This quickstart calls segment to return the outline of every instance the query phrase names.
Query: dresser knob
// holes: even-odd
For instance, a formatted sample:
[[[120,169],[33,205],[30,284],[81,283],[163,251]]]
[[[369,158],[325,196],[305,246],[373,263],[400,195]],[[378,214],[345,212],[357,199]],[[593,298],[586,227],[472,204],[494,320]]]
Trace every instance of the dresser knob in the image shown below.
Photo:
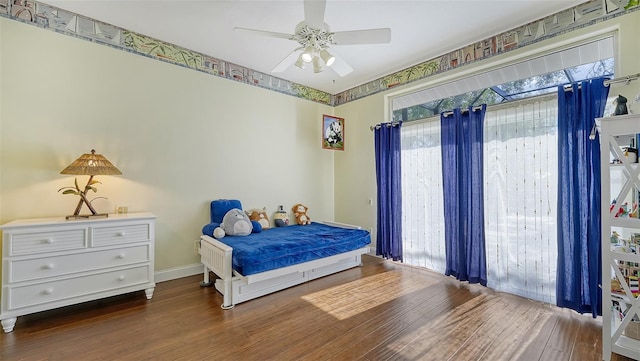
[[[119,231],[121,232],[117,232],[116,235],[116,236],[121,237],[125,236],[125,232],[123,231]]]
[[[50,270],[53,269],[54,265],[53,267],[53,264],[47,264],[42,267],[42,268],[46,270]]]
[[[49,288],[45,290],[42,292],[46,295],[51,295],[53,293],[53,289],[51,288]]]
[[[124,281],[125,279],[125,277],[126,276],[122,275],[118,277],[119,282],[120,281]]]
[[[125,258],[125,254],[121,253],[122,254],[118,254],[117,257],[119,259],[123,259]]]
[[[53,244],[54,242],[55,241],[51,238],[49,238],[45,240],[44,243],[49,244]]]

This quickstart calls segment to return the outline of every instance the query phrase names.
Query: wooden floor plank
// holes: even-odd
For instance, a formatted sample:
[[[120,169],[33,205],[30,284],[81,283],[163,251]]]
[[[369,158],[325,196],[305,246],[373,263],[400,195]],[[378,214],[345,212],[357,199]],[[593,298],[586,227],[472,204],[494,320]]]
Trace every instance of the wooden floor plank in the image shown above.
[[[321,360],[484,360],[552,360],[593,361],[601,359],[601,321],[548,305],[497,292],[477,285],[468,285],[429,271],[365,256],[363,266],[326,277],[241,304],[230,310],[221,310],[222,297],[215,289],[198,287],[202,276],[193,276],[158,284],[153,300],[146,301],[143,291],[20,317],[13,333],[0,334],[0,360],[50,360],[57,361],[80,360]],[[629,360],[615,354],[613,361]]]
[[[384,359],[393,355],[392,351],[387,349],[389,342],[412,332],[421,325],[414,321],[427,318],[433,318],[449,309],[449,297],[452,293],[438,292],[433,292],[434,297],[429,297],[428,302],[424,302],[403,311],[395,317],[390,317],[383,320],[377,319],[378,323],[374,324],[366,324],[365,332],[355,333],[349,338],[352,340],[339,340],[343,343],[349,341],[352,345],[342,348],[339,353],[335,354],[331,359],[339,360],[350,359]],[[430,291],[434,291],[435,287],[429,287],[426,292]],[[394,309],[400,306],[392,306]],[[460,294],[465,291],[459,290]]]
[[[484,351],[465,347],[465,344],[472,344],[471,340],[475,338],[481,338],[486,340],[486,335],[481,335],[479,331],[485,331],[493,326],[500,329],[504,326],[497,326],[496,319],[502,316],[509,305],[504,303],[498,297],[494,297],[488,294],[483,294],[443,314],[432,322],[417,321],[420,325],[418,330],[390,344],[387,349],[393,349],[396,354],[392,358],[400,357],[404,359],[431,359],[438,360],[461,359],[475,359]],[[444,343],[448,347],[441,347]]]
[[[516,298],[503,297],[497,296],[499,308],[491,315],[477,328],[476,332],[472,333],[447,360],[456,360],[461,359],[472,360],[490,360],[514,358],[516,350],[507,346],[518,344],[519,329],[510,327],[517,322],[521,322],[532,310],[526,303]],[[512,338],[512,343],[505,342],[506,338]]]
[[[576,339],[572,350],[570,360],[573,361],[578,361],[588,359],[594,359],[600,356],[602,347],[601,330],[597,329],[593,325],[597,323],[590,315],[581,315],[573,314],[572,318],[579,326]]]

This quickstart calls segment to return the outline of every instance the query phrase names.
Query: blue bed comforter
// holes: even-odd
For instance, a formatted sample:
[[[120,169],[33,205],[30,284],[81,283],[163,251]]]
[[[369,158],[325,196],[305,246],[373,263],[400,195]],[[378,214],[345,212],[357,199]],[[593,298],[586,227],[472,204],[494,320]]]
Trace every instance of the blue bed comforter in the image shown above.
[[[220,241],[232,247],[233,268],[241,274],[245,276],[306,262],[354,250],[368,246],[370,242],[370,235],[367,231],[330,226],[316,222],[304,226],[296,225],[272,228],[259,233],[254,233],[248,236],[231,236],[223,237]]]

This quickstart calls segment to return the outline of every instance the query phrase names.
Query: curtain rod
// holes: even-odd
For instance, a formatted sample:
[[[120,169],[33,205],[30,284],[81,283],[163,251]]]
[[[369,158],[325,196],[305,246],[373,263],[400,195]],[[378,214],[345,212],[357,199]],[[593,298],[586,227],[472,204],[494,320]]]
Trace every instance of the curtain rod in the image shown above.
[[[453,111],[447,111],[442,113],[446,117],[453,115]],[[475,106],[477,107],[473,107],[473,111],[481,110],[482,108],[482,106]],[[467,112],[468,112],[468,109],[466,108],[461,110],[462,113]]]
[[[392,126],[396,126],[400,124],[402,122],[398,121],[392,121],[394,122],[385,123],[381,123],[374,126],[370,126],[370,130],[373,131],[376,129],[380,129],[383,125],[386,125],[388,127]]]
[[[636,80],[640,77],[640,73],[636,73],[638,74],[629,75],[624,77],[615,78],[610,80],[605,80],[604,83],[605,86],[609,86],[611,84],[624,82],[626,84],[624,85],[629,85],[630,81]]]
[[[639,78],[640,78],[640,73],[636,74],[635,74],[622,77],[616,78],[610,80],[606,80],[603,82],[604,86],[608,86],[612,84],[621,83],[625,83],[625,85],[629,85],[630,82]],[[572,91],[572,86],[570,85],[565,85],[564,88],[565,92],[568,91]],[[580,86],[577,87],[580,88]]]

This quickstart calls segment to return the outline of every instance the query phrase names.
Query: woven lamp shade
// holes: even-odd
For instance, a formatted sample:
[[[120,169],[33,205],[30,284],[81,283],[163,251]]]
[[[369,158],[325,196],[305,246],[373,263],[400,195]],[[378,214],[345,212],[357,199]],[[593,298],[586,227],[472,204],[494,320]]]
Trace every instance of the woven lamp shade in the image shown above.
[[[122,172],[101,154],[96,154],[94,149],[92,149],[90,154],[84,154],[60,172],[60,174],[83,175],[122,175]]]

